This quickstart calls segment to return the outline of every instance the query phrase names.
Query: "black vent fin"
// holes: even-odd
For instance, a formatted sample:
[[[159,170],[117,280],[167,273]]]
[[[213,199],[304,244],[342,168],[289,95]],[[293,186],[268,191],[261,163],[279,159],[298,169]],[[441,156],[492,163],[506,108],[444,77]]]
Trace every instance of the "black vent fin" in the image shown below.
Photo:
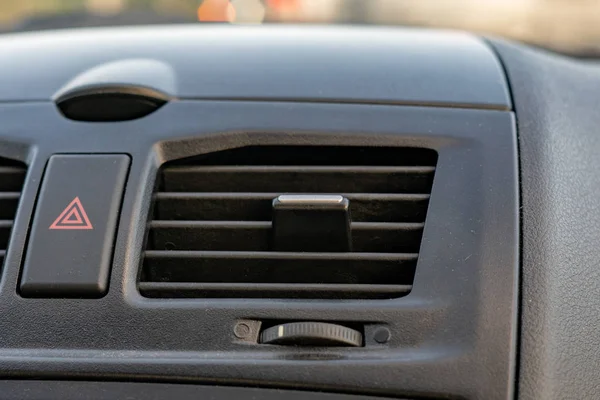
[[[2,265],[7,251],[15,216],[16,214],[26,173],[26,169],[25,165],[11,160],[0,158],[0,260],[0,265]]]
[[[161,170],[160,185],[156,194],[139,288],[143,295],[150,297],[261,298],[377,299],[399,297],[411,291],[438,154],[431,150],[412,148],[291,147],[248,147],[213,153],[166,165]],[[278,224],[273,205],[282,196],[317,198],[340,198],[345,206],[338,209],[332,226],[314,220],[312,212],[305,215],[293,209],[285,229],[309,221],[290,246],[277,244]],[[327,241],[344,240],[345,233],[347,246],[329,245]],[[313,231],[316,238],[308,238]]]

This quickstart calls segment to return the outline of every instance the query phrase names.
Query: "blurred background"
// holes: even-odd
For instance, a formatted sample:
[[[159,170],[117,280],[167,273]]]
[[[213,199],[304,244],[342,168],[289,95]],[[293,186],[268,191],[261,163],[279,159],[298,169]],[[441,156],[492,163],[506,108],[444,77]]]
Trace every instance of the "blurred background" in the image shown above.
[[[157,24],[194,22],[261,23],[363,24],[368,25],[425,26],[467,30],[479,33],[503,36],[574,55],[595,57],[600,55],[600,0],[0,0],[0,31],[7,32],[94,26]]]

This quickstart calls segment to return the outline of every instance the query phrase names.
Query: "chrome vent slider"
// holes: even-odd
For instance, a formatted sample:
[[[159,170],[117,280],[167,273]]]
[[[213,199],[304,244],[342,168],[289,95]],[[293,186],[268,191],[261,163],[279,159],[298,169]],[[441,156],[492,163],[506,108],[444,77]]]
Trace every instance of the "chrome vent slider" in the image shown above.
[[[350,223],[349,200],[340,195],[307,194],[295,195],[288,194],[279,196],[273,200],[273,250],[278,251],[345,252],[351,251],[352,238]]]

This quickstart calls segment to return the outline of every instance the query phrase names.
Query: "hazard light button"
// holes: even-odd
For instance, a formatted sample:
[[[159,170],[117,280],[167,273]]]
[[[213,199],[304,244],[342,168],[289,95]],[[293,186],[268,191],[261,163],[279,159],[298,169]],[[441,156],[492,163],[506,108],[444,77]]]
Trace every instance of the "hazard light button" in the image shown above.
[[[107,290],[117,223],[130,161],[127,155],[55,155],[49,159],[37,203],[20,284],[20,294],[25,297],[76,297],[95,298],[103,296]]]

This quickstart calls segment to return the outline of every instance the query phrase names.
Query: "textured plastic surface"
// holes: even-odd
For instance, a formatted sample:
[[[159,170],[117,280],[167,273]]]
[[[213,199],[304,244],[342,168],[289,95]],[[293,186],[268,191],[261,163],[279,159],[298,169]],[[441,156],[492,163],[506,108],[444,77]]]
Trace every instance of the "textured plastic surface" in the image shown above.
[[[105,124],[74,123],[62,117],[52,103],[5,105],[0,108],[2,142],[0,156],[18,155],[30,165],[0,288],[0,330],[3,334],[0,352],[0,375],[47,377],[109,377],[115,379],[178,379],[246,383],[375,393],[396,396],[435,396],[447,394],[469,398],[506,399],[512,390],[518,247],[517,212],[516,143],[513,114],[496,111],[338,104],[182,101],[170,103],[150,116],[130,122]],[[418,146],[435,149],[440,154],[412,293],[404,298],[381,301],[330,301],[151,299],[140,296],[136,286],[155,176],[162,162],[200,153],[253,144],[289,145],[296,144],[328,145]],[[21,299],[15,291],[33,206],[46,160],[54,152],[131,153],[132,163],[117,236],[109,292],[101,299]],[[237,319],[342,321],[363,323],[387,322],[393,338],[385,345],[353,349],[311,351],[267,346],[236,345],[232,329]],[[36,143],[20,153],[21,143]],[[39,126],[52,126],[52,136]]]
[[[35,215],[28,244],[20,285],[21,295],[29,297],[99,297],[105,294],[108,288],[108,281],[116,228],[130,160],[127,155],[55,155],[49,159],[37,202]]]
[[[599,397],[600,377],[600,349],[597,330],[600,325],[600,210],[599,206],[600,190],[600,145],[598,104],[600,100],[600,69],[597,64],[574,60],[496,40],[494,45],[504,60],[514,95],[518,115],[522,189],[522,231],[523,235],[522,272],[522,301],[519,394],[523,399],[594,399]]]
[[[0,381],[0,400],[144,400],[239,400],[243,399],[252,400],[374,400],[382,398],[350,395],[313,392],[266,389],[187,385],[177,384],[129,383],[107,382],[72,382],[50,381]]]
[[[396,29],[275,27],[197,25],[140,28],[96,29],[5,35],[0,40],[0,102],[47,100],[78,88],[108,84],[131,84],[145,86],[180,98],[365,102],[509,109],[511,105],[501,67],[491,50],[479,40],[467,34]]]
[[[322,101],[336,99],[345,102],[428,101],[455,106],[457,98],[474,102],[506,108],[506,90],[496,62],[484,45],[467,36],[385,30],[315,29],[240,28],[240,33],[217,34],[225,28],[164,29],[69,32],[2,39],[0,86],[5,99],[39,93],[45,99],[80,72],[109,58],[143,56],[158,45],[167,56],[182,60],[177,66],[190,72],[177,81],[178,89],[222,96],[238,94],[243,81],[250,96],[299,98],[302,102],[174,100],[145,118],[119,123],[82,123],[65,119],[51,101],[0,105],[0,155],[25,161],[29,168],[0,283],[0,377],[49,379],[156,380],[306,388],[398,397],[447,397],[494,400],[512,397],[517,290],[518,226],[517,164],[514,114],[505,111],[367,104],[329,104]],[[433,149],[440,155],[412,293],[400,299],[335,301],[252,299],[150,299],[140,296],[136,286],[155,179],[161,163],[193,155],[247,145],[305,145],[421,147]],[[132,160],[118,228],[108,294],[100,299],[21,299],[16,290],[32,213],[46,162],[53,153],[129,153]],[[372,330],[365,329],[365,347],[320,350],[240,343],[233,333],[237,320],[305,320],[386,325],[392,336],[386,344],[377,344]],[[228,75],[237,56],[248,75]],[[152,40],[143,35],[157,31],[166,36]],[[113,40],[123,32],[132,32],[125,40]],[[389,84],[390,75],[401,77],[398,84]],[[48,74],[39,74],[39,65],[47,65]],[[276,84],[262,85],[267,76]],[[230,76],[229,84],[216,78]],[[307,102],[318,93],[318,103]]]

